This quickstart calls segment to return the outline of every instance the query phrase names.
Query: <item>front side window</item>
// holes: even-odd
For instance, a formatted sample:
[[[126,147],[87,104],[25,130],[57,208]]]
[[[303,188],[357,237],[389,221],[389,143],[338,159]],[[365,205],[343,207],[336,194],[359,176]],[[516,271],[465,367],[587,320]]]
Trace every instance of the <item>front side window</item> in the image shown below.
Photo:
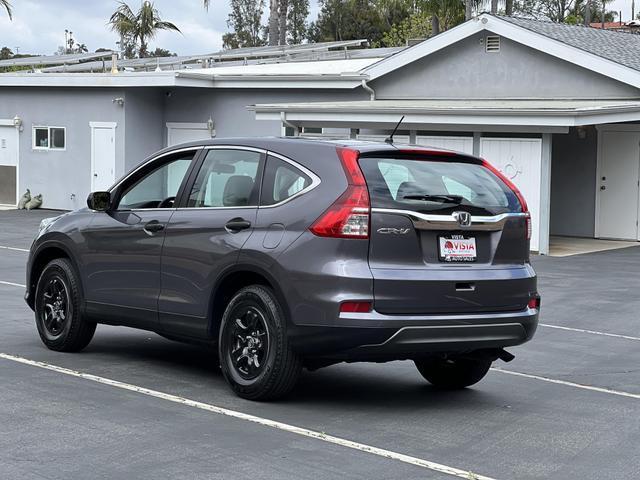
[[[287,162],[273,156],[269,156],[267,160],[261,198],[261,205],[273,205],[284,201],[296,195],[311,185],[312,181],[311,178],[299,169]]]
[[[64,150],[66,147],[66,129],[63,127],[33,127],[33,148],[41,150]]]
[[[207,207],[233,207],[256,206],[258,201],[259,189],[257,180],[258,176],[261,154],[253,151],[230,149],[210,149],[206,156],[190,192],[188,203],[188,207],[202,208]]]
[[[157,167],[153,168],[142,177],[126,188],[119,202],[118,210],[162,208],[172,208],[179,189],[192,160],[194,152],[187,152],[178,157],[161,162]]]

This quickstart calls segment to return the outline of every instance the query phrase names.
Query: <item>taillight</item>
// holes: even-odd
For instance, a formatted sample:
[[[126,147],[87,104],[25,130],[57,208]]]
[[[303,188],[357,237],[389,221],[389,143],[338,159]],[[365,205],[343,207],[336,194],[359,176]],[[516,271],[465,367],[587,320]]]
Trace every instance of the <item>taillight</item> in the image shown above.
[[[316,220],[310,228],[311,232],[318,236],[338,238],[348,238],[365,239],[369,238],[370,208],[369,196],[365,180],[358,164],[359,151],[338,147],[337,151],[347,178],[348,186],[344,193]]]
[[[482,158],[482,165],[494,174],[510,188],[517,198],[521,206],[522,213],[526,213],[525,217],[527,240],[530,240],[532,235],[532,228],[531,217],[526,200],[515,184],[500,171],[487,161]]]
[[[528,306],[531,309],[540,309],[541,303],[541,299],[540,295],[536,294],[535,294],[529,299]]]

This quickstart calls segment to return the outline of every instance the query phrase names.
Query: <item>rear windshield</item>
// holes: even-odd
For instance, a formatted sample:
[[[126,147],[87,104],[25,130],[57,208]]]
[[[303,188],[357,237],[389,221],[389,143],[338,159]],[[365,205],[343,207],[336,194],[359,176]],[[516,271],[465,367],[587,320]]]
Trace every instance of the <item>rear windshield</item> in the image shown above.
[[[363,157],[359,162],[368,186],[372,207],[401,209],[424,212],[448,213],[462,206],[472,214],[487,215],[522,211],[516,195],[494,174],[483,166],[465,161],[452,159],[444,161],[434,158],[371,158]]]

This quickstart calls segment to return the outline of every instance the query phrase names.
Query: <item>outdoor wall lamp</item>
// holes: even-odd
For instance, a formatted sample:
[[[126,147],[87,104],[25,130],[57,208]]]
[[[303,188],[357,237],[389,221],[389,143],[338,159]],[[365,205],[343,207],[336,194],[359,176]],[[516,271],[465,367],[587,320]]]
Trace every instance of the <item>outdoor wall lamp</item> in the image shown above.
[[[119,97],[112,99],[112,102],[120,106],[123,106],[124,104],[124,98],[120,97]]]
[[[211,138],[215,137],[215,131],[214,126],[215,128],[214,122],[211,116],[210,116],[206,123],[207,127],[208,130]]]
[[[577,127],[577,135],[579,139],[583,140],[585,139],[587,135],[587,131],[585,127],[581,126]]]
[[[17,129],[21,131],[22,129],[23,120],[17,115],[13,118],[13,124]]]

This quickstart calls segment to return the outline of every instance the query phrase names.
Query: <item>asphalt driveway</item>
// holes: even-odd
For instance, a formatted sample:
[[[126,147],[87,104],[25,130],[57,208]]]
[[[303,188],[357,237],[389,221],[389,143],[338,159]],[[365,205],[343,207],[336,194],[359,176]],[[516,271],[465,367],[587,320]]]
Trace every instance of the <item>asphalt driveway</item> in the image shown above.
[[[304,374],[294,394],[279,403],[253,403],[236,398],[228,389],[208,349],[170,342],[154,334],[118,327],[99,326],[92,344],[80,354],[62,354],[46,350],[37,336],[32,313],[22,300],[26,254],[40,219],[53,213],[0,211],[0,420],[0,471],[3,478],[218,478],[225,479],[336,478],[393,479],[474,477],[468,472],[496,479],[621,479],[640,478],[640,247],[563,258],[535,257],[543,303],[542,324],[532,342],[510,350],[517,358],[509,364],[500,363],[480,384],[461,392],[439,392],[428,385],[409,362],[339,365]],[[381,450],[366,451],[368,445]]]

